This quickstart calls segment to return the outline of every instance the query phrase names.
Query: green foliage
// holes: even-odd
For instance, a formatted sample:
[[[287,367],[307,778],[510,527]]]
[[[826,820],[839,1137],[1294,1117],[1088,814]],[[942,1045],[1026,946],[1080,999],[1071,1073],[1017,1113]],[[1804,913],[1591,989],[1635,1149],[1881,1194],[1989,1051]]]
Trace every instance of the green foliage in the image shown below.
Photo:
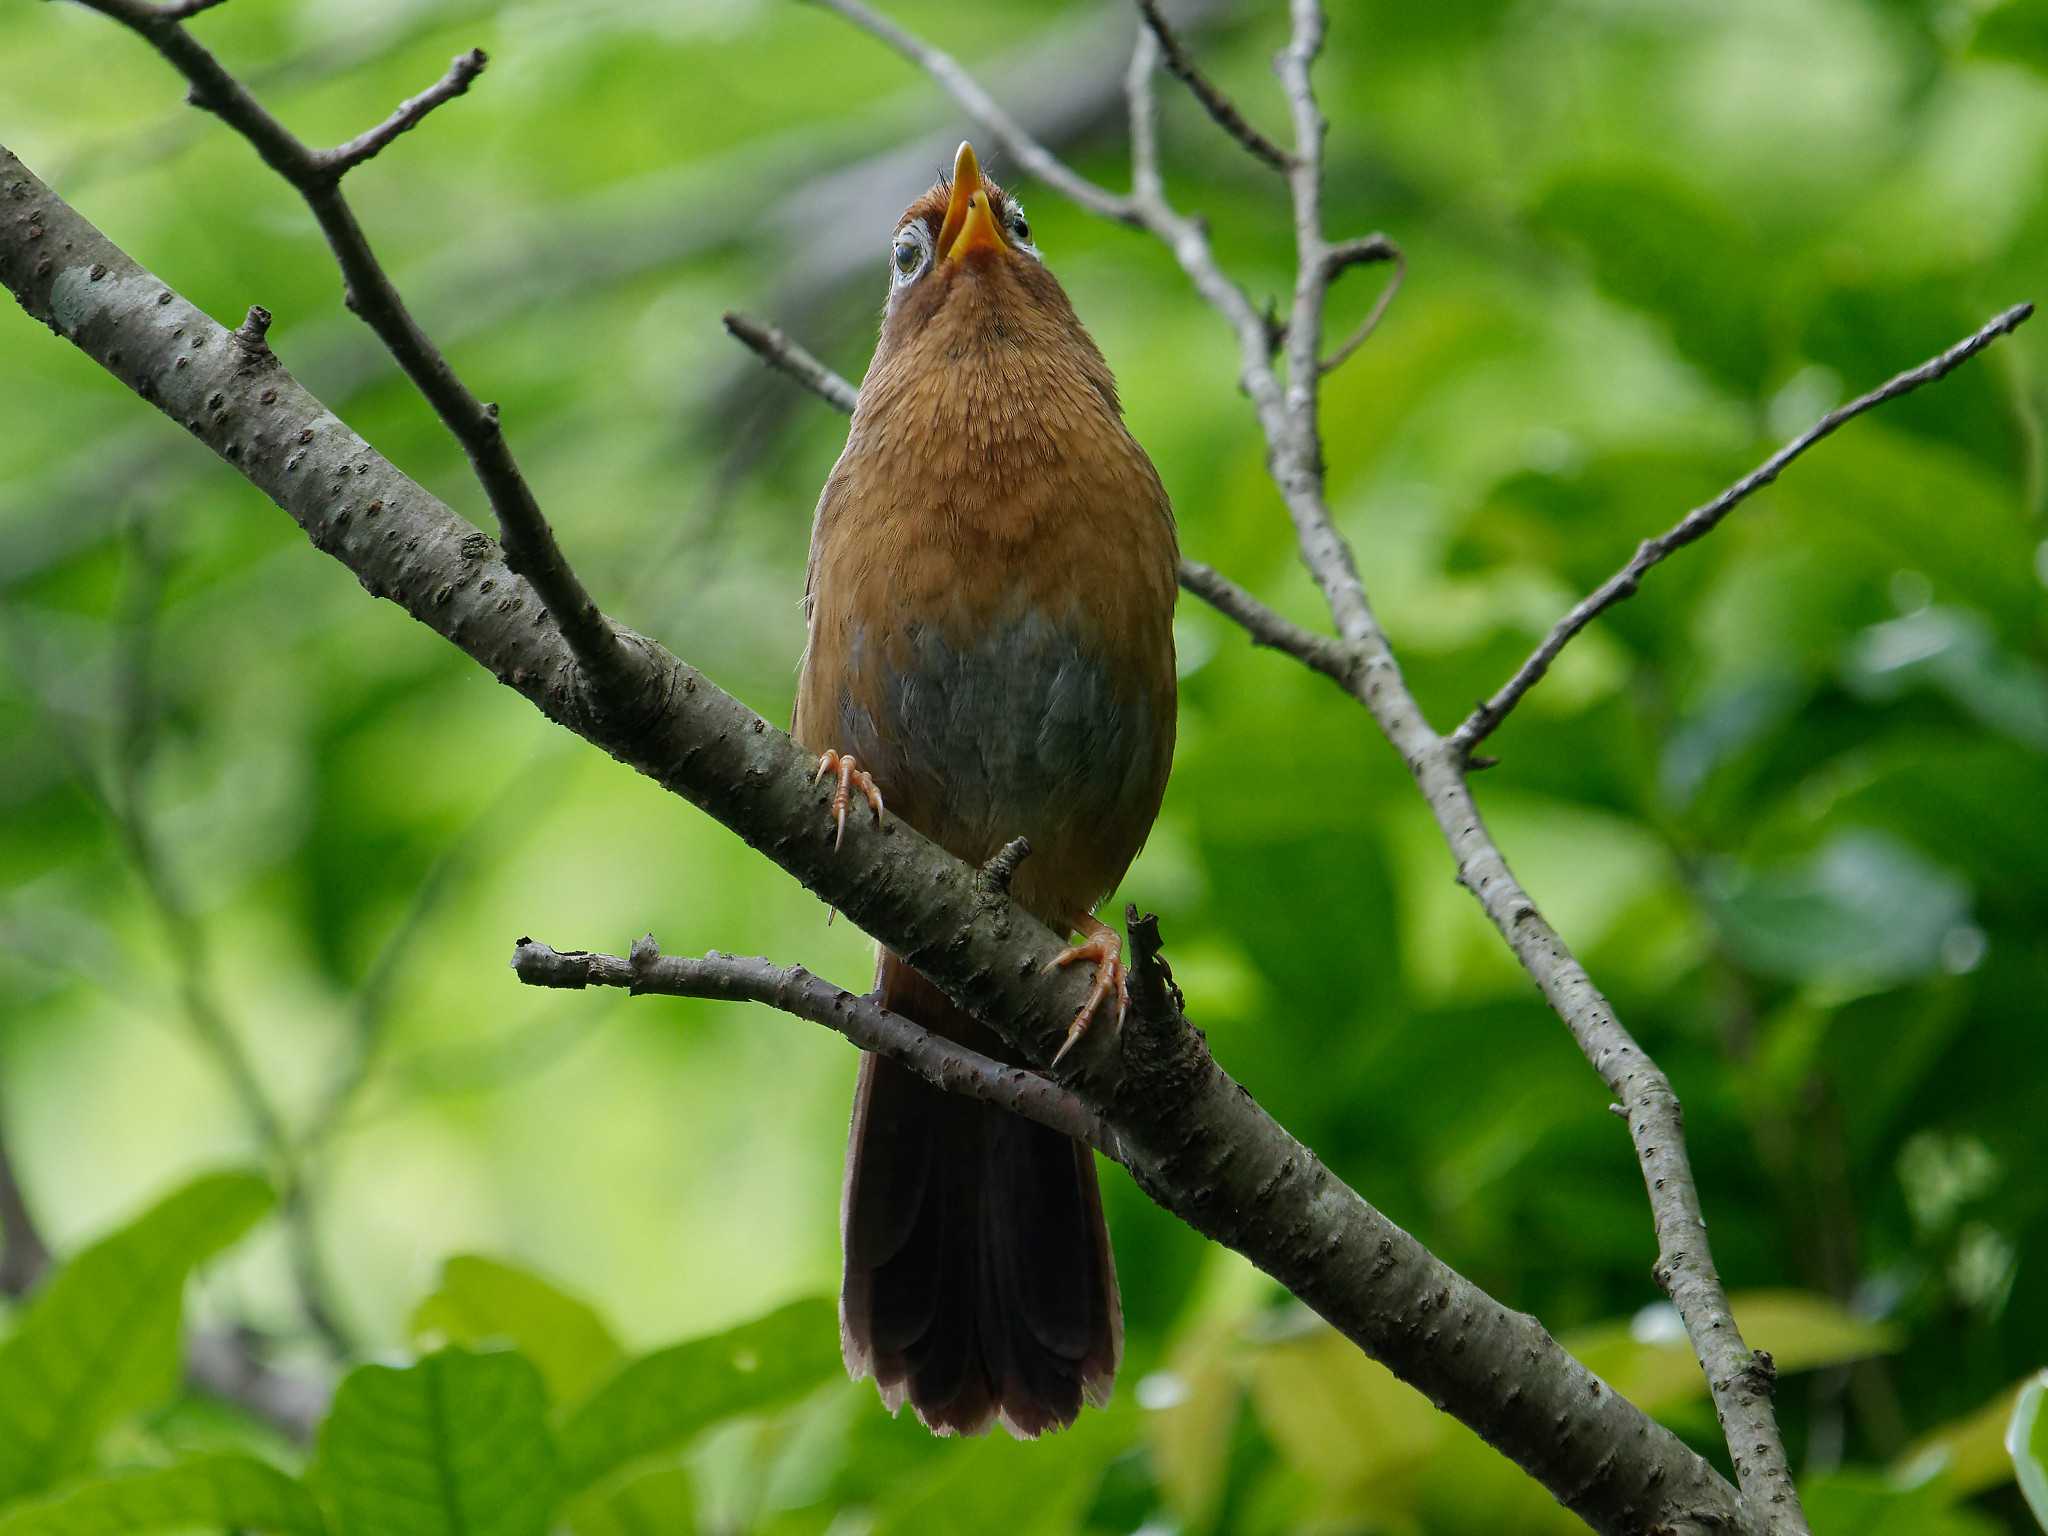
[[[452,1347],[427,1355],[409,1367],[360,1366],[343,1381],[320,1437],[314,1475],[344,1536],[538,1536],[547,1530],[559,1487],[555,1449],[547,1426],[545,1389],[536,1367],[515,1352],[479,1354]]]
[[[2019,1485],[2029,1507],[2044,1530],[2048,1530],[2048,1413],[2044,1413],[2044,1404],[2048,1404],[2048,1372],[2043,1372],[2024,1385],[2018,1394],[2006,1434],[2006,1448],[2012,1460]]]
[[[278,1533],[282,1536],[324,1536],[328,1528],[314,1495],[296,1478],[253,1458],[236,1455],[199,1456],[175,1466],[115,1475],[77,1488],[69,1493],[25,1504],[0,1517],[0,1536],[138,1536],[144,1532],[185,1530],[200,1525]]]
[[[552,1402],[563,1408],[581,1403],[598,1384],[614,1373],[626,1356],[595,1309],[529,1272],[479,1255],[458,1255],[443,1265],[439,1287],[421,1302],[412,1315],[412,1332],[418,1342],[441,1339],[475,1347],[507,1345],[519,1349],[540,1371]]]
[[[644,1356],[629,1365],[563,1423],[561,1436],[567,1485],[578,1490],[640,1458],[681,1449],[708,1426],[730,1417],[779,1407],[840,1372],[836,1310],[829,1300],[795,1302],[748,1325]]]
[[[183,433],[9,307],[0,324],[0,1125],[63,1270],[1,1324],[0,1371],[59,1371],[60,1395],[0,1378],[0,1481],[13,1519],[133,1470],[250,1453],[295,1476],[292,1447],[176,1386],[175,1296],[242,1217],[163,1265],[89,1263],[88,1241],[189,1169],[264,1159],[189,1012],[196,992],[227,1022],[307,1148],[308,1244],[268,1226],[202,1278],[205,1319],[256,1323],[290,1372],[458,1351],[532,1402],[531,1360],[565,1490],[549,1516],[585,1533],[696,1528],[786,1536],[974,1517],[993,1527],[1293,1534],[1322,1519],[1413,1536],[1541,1529],[1554,1518],[1500,1460],[1279,1313],[1273,1289],[1104,1171],[1129,1327],[1117,1403],[1070,1446],[937,1443],[837,1376],[829,1306],[745,1322],[837,1280],[836,1198],[854,1057],[824,1031],[730,1006],[518,991],[501,964],[510,939],[767,953],[861,988],[871,947],[705,817],[568,738],[345,575]],[[1681,1094],[1716,1259],[1787,1379],[1777,1404],[1820,1531],[2029,1529],[2004,1441],[2018,1377],[2046,1362],[2048,807],[2048,319],[1945,381],[1844,428],[1583,635],[1500,734],[1475,791],[1508,859]],[[1731,0],[1715,6],[1333,0],[1323,60],[1332,233],[1385,229],[1408,253],[1409,280],[1375,337],[1324,384],[1331,497],[1404,668],[1440,728],[1497,685],[1568,603],[1818,415],[2042,289],[2048,222],[2048,13],[2039,0]],[[608,610],[786,719],[809,516],[846,424],[737,352],[716,321],[728,306],[783,324],[855,378],[872,342],[889,222],[965,126],[916,72],[818,8],[271,0],[214,7],[192,25],[286,121],[321,143],[354,135],[475,43],[494,60],[478,86],[351,177],[350,195],[411,305],[505,426],[568,551]],[[1342,696],[1189,601],[1181,611],[1182,724],[1168,803],[1123,898],[1161,912],[1170,960],[1220,1060],[1343,1176],[1477,1282],[1545,1323],[1716,1459],[1726,1454],[1656,1292],[1642,1184],[1604,1091],[1461,889],[1403,765]],[[281,357],[370,442],[484,522],[464,460],[348,312],[317,229],[143,46],[74,6],[0,5],[10,147],[154,270],[230,321],[262,301]],[[1164,252],[1020,178],[1041,246],[1116,371],[1131,422],[1172,492],[1184,545],[1305,623],[1324,624],[1235,382],[1234,344]],[[889,14],[954,50],[1016,111],[1101,89],[1065,153],[1119,187],[1120,0],[885,0]],[[1162,80],[1168,183],[1259,301],[1290,282],[1282,190]],[[1287,126],[1270,70],[1285,7],[1236,5],[1191,39],[1199,60],[1269,132]],[[105,809],[133,800],[203,944],[176,948]],[[308,1258],[352,1354],[328,1361],[294,1294]],[[1352,273],[1332,296],[1333,331],[1363,315],[1380,272]],[[133,1305],[57,1306],[88,1280]],[[748,1328],[787,1330],[731,1370]]]
[[[194,1267],[245,1234],[272,1205],[268,1184],[252,1174],[224,1173],[201,1178],[170,1195],[129,1226],[84,1250],[49,1282],[0,1349],[0,1506],[51,1486],[90,1459],[102,1434],[117,1421],[168,1398],[175,1391],[179,1361],[179,1319],[185,1280]]]

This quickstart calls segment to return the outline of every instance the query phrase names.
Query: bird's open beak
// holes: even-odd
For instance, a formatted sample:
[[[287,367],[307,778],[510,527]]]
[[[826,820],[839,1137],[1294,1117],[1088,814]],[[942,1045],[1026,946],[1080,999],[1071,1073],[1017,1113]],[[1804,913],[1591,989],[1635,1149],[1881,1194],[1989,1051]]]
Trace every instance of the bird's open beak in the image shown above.
[[[1006,243],[994,216],[988,193],[983,183],[976,156],[970,144],[963,141],[957,151],[948,209],[936,244],[942,259],[951,262],[961,260],[975,250],[1003,250]]]

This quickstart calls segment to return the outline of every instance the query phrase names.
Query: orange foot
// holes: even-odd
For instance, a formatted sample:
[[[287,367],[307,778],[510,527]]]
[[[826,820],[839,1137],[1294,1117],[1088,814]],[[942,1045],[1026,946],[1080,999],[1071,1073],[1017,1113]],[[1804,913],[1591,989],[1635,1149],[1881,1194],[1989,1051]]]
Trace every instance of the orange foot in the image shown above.
[[[1114,990],[1117,1000],[1115,1023],[1120,1029],[1128,1007],[1127,975],[1120,959],[1121,940],[1114,929],[1085,912],[1075,920],[1075,927],[1089,935],[1086,943],[1066,949],[1046,965],[1045,971],[1063,968],[1083,958],[1095,961],[1093,988],[1071,1022],[1065,1038],[1050,1064],[1054,1069],[1087,1032],[1099,1007]]]
[[[820,758],[813,782],[818,783],[829,773],[836,773],[837,785],[830,806],[836,823],[835,851],[843,844],[847,815],[853,789],[858,788],[871,808],[876,826],[881,826],[884,807],[882,796],[872,776],[859,767],[854,756],[827,749]]]

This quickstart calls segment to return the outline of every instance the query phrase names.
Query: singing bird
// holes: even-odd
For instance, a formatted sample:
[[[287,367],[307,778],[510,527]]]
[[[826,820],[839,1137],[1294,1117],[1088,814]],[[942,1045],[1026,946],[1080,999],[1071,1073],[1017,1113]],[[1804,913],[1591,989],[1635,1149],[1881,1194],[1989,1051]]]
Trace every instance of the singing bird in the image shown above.
[[[1125,427],[1113,375],[1037,250],[1021,205],[981,172],[971,146],[961,144],[953,169],[902,214],[888,249],[890,283],[878,345],[860,388],[847,443],[822,491],[813,527],[794,735],[838,781],[832,805],[840,836],[889,810],[961,858],[981,863],[1021,834],[1032,850],[1012,878],[1014,898],[1060,933],[1087,935],[1055,964],[1090,963],[1094,984],[1061,1052],[1124,1006],[1118,936],[1092,913],[1133,861],[1161,806],[1175,736],[1176,680],[1171,620],[1177,588],[1177,533],[1159,474]],[[1072,1423],[1083,1401],[1105,1403],[1122,1353],[1122,1313],[1091,1150],[1043,1127],[930,1086],[899,1064],[864,1056],[852,1114],[842,1207],[841,1347],[852,1377],[872,1376],[892,1413],[906,1400],[935,1433],[980,1434],[996,1420],[1022,1438]],[[1014,1060],[1003,1041],[886,949],[877,985],[884,1005],[955,1041]]]

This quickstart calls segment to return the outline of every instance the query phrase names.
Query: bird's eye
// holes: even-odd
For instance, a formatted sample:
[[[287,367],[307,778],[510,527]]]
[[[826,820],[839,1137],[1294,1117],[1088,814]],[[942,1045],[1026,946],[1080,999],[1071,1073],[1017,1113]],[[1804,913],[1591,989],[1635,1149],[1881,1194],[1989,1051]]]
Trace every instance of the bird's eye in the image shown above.
[[[1010,232],[1018,242],[1029,244],[1031,238],[1031,228],[1021,209],[1014,209],[1009,218]]]
[[[914,280],[926,266],[929,256],[929,236],[919,225],[910,225],[898,234],[892,247],[892,265],[895,282],[900,285]]]

